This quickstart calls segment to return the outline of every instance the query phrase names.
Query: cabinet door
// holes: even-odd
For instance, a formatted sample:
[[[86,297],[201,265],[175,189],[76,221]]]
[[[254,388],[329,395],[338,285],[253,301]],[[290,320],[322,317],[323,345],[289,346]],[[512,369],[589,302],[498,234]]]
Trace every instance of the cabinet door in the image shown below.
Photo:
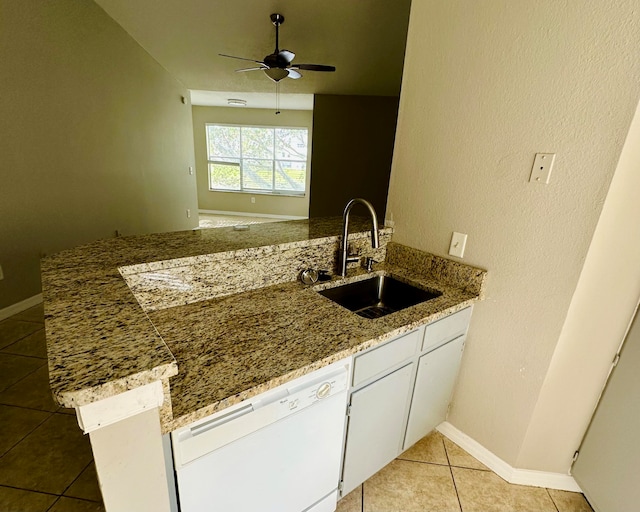
[[[407,449],[430,432],[439,424],[445,420],[448,407],[456,380],[462,353],[465,336],[461,336],[439,348],[422,356],[419,361],[416,380],[404,445],[404,449]]]
[[[355,488],[395,458],[402,450],[403,435],[412,374],[413,364],[409,364],[352,394],[343,472],[343,496]]]

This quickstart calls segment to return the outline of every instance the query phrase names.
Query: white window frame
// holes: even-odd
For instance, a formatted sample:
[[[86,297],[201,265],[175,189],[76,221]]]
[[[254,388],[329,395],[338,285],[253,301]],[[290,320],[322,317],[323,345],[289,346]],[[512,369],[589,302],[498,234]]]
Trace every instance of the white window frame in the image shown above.
[[[309,184],[309,159],[311,142],[309,139],[310,129],[306,126],[282,126],[247,124],[215,123],[205,123],[206,146],[208,186],[210,191],[215,192],[250,194],[254,195],[259,194],[281,196],[304,197],[306,196]],[[218,160],[210,156],[209,151],[210,147],[209,132],[209,126],[218,126],[244,128],[261,128],[274,130],[279,129],[288,129],[305,130],[307,133],[307,154],[305,160],[282,159],[276,158],[272,158],[272,186],[270,190],[245,188],[242,167],[242,163],[240,163],[240,190],[234,190],[214,188],[212,184],[212,176],[210,168],[210,164],[222,163],[228,165],[234,165],[229,162]],[[305,166],[305,189],[301,191],[279,190],[275,188],[276,167],[276,163],[283,160],[304,162]],[[240,161],[242,162],[243,157],[241,152]],[[240,137],[242,141],[242,130]],[[247,159],[256,159],[252,158],[247,157]]]

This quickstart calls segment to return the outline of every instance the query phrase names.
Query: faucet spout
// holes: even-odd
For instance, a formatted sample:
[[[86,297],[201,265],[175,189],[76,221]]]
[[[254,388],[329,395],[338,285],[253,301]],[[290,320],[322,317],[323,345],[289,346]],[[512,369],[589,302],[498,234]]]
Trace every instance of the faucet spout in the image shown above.
[[[340,272],[342,277],[346,276],[346,269],[348,261],[348,239],[349,217],[350,212],[353,206],[358,203],[363,204],[368,210],[370,214],[372,222],[371,237],[372,248],[379,248],[379,239],[377,215],[373,206],[369,201],[361,198],[354,198],[349,201],[344,209],[343,218],[343,234],[341,242],[340,255]]]

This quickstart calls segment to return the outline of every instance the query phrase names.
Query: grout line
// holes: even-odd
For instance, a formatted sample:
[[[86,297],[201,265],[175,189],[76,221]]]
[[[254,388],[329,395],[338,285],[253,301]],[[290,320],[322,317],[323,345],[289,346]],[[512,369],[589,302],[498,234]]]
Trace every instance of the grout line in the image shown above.
[[[43,365],[39,366],[30,372],[26,374],[22,377],[5,388],[0,390],[0,393],[5,393],[3,392],[7,391],[24,380],[28,377],[32,375],[36,372],[40,370],[41,368],[45,367],[47,363],[45,362]],[[21,407],[25,409],[31,409],[26,407]],[[9,404],[3,404],[6,405],[11,405]],[[19,357],[23,357],[23,356],[17,356]],[[29,356],[25,356],[24,357],[28,357]]]
[[[556,512],[559,512],[559,509],[552,496],[548,488],[545,488],[545,489],[553,504],[556,509]]]
[[[447,467],[451,465],[449,463],[445,464],[434,462],[425,461],[410,459],[403,459],[398,457],[396,460],[404,461],[409,462],[413,462],[423,464],[433,465],[440,466],[445,466]]]
[[[364,493],[364,481],[361,485],[361,511],[359,512],[364,512],[365,502],[364,503],[365,498]]]
[[[52,413],[52,414],[57,412],[57,408],[55,411],[51,411],[43,409],[39,409],[34,407],[29,407],[22,405],[20,405],[5,403],[0,400],[0,405],[3,405],[9,407],[14,407],[19,408],[25,410],[43,412],[48,413]]]
[[[0,462],[3,457],[7,455],[17,446],[22,442],[44,423],[49,420],[54,413],[49,413],[49,415],[47,416],[39,423],[28,432],[18,441],[7,450],[4,454],[0,456]],[[12,407],[18,407],[23,409],[27,409],[22,407],[16,406],[9,406]],[[49,412],[47,411],[39,411],[42,412]],[[34,410],[33,408],[28,410]],[[41,492],[39,491],[33,491],[36,492]],[[4,405],[6,404],[1,404]]]
[[[47,357],[38,356],[34,355],[27,355],[19,353],[9,352],[8,352],[4,349],[6,349],[12,346],[13,344],[10,345],[2,349],[0,349],[0,354],[14,356],[23,357],[35,359],[39,359],[45,361],[47,361]],[[17,343],[19,342],[14,342]]]
[[[61,496],[64,496],[68,498],[78,499],[86,501],[94,502],[95,504],[95,501],[84,498],[80,498],[73,496],[66,496],[65,494],[70,488],[80,477],[83,473],[88,468],[94,463],[94,459],[92,458],[90,462],[81,470],[73,481],[65,488],[61,494]]]
[[[58,499],[55,500],[52,504],[47,510],[47,512],[51,510],[60,500],[62,496],[58,495]]]
[[[463,512],[463,509],[457,487],[455,479],[453,472],[453,468],[450,461],[448,451],[447,452],[446,444],[443,437],[441,441],[443,445],[449,468],[454,488],[458,502],[459,506],[461,512]]]
[[[50,496],[61,496],[57,494],[49,492],[36,490],[20,487],[5,484],[1,484],[0,488],[7,488],[24,491],[47,495]]]

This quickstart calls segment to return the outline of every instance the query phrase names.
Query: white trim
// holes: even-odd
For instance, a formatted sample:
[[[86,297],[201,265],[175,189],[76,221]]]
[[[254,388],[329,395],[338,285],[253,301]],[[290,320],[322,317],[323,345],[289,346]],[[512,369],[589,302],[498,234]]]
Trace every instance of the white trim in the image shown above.
[[[33,296],[0,310],[0,321],[22,312],[43,302],[43,297],[42,293],[37,295]]]
[[[201,209],[197,211],[201,214],[207,214],[224,215],[237,216],[258,217],[271,218],[287,220],[303,220],[309,217],[303,216],[294,216],[280,215],[259,213],[243,212],[226,211],[210,210],[205,210]]]
[[[161,381],[155,381],[149,384],[129,390],[123,393],[81,406],[76,408],[76,413],[79,426],[85,433],[89,433],[143,412],[148,409],[162,406],[164,398],[163,387]]]
[[[463,449],[509,483],[577,492],[583,492],[572,476],[568,474],[556,473],[515,468],[491,452],[479,443],[459,430],[448,422],[443,422],[437,427],[438,431]]]

